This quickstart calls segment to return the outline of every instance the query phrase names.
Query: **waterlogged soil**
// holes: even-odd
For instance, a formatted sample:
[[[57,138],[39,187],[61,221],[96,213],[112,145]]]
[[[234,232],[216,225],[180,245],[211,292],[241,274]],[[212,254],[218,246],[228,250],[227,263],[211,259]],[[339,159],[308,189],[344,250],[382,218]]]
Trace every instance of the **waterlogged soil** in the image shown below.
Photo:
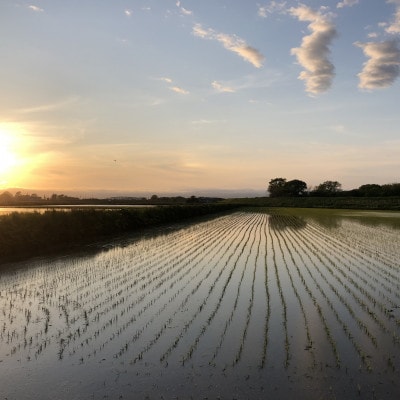
[[[3,266],[0,278],[0,398],[15,399],[285,399],[400,399],[400,231],[384,217],[379,223],[365,223],[360,216],[306,213],[276,210],[272,213],[241,212],[150,236],[117,242],[96,253],[35,260]]]

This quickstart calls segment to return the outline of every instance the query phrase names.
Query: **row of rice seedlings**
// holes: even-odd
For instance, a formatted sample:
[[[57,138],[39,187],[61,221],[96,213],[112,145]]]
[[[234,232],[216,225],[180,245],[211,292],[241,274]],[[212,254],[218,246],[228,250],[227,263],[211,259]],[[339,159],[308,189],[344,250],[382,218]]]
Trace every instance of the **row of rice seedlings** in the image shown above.
[[[207,264],[213,261],[213,260],[220,251],[224,244],[223,236],[221,231],[214,232],[216,233],[218,239],[210,243],[210,244],[207,248],[202,247],[199,258],[195,260],[190,259],[186,261],[185,268],[185,274],[178,278],[177,281],[181,281],[190,271],[198,269],[197,270],[174,294],[169,297],[168,303],[164,304],[151,318],[151,323],[162,314],[168,304],[173,302],[184,290],[193,285],[193,283],[205,269],[203,268],[200,269],[196,268],[198,265]],[[150,349],[158,340],[169,324],[173,322],[173,317],[184,307],[190,297],[196,292],[203,280],[200,280],[196,290],[192,290],[186,297],[187,300],[182,303],[180,307],[176,308],[173,314],[162,326],[161,330],[156,333],[154,338],[149,342],[147,344],[143,350],[134,358],[133,362],[142,359],[144,353],[150,350]],[[134,335],[133,341],[136,341],[149,325],[149,323]],[[203,279],[206,279],[213,272],[211,267]],[[173,281],[168,288],[169,293],[175,284]],[[211,256],[206,263],[204,262],[206,258]]]
[[[271,316],[271,309],[269,283],[269,272],[267,258],[268,260],[268,246],[267,223],[264,226],[264,236],[266,241],[265,245],[264,256],[264,283],[266,298],[266,311],[264,325],[264,329],[263,336],[264,336],[262,353],[259,368],[262,369],[265,367],[267,359],[267,353],[269,341],[269,327]]]
[[[323,254],[328,264],[324,264],[331,274],[340,284],[346,291],[347,293],[351,295],[358,305],[366,312],[367,316],[373,320],[384,332],[388,332],[388,329],[382,321],[376,314],[369,306],[364,299],[370,302],[374,307],[378,302],[375,297],[371,296],[369,292],[358,285],[354,280],[350,279],[349,275],[344,271],[342,265],[344,263],[333,254],[329,252],[327,248],[323,246],[323,242],[318,243],[324,250]],[[342,278],[351,283],[355,289],[359,291],[363,297],[360,297]],[[318,238],[314,235],[310,235],[312,239],[310,240],[314,241]],[[334,262],[335,259],[340,262]],[[336,273],[337,271],[341,276]]]
[[[255,290],[255,283],[257,264],[260,254],[261,234],[261,230],[264,222],[265,224],[265,219],[261,217],[261,219],[257,226],[254,227],[255,233],[253,242],[250,247],[250,250],[254,248],[255,239],[258,237],[258,241],[256,250],[256,254],[254,262],[254,266],[252,275],[252,279],[251,290],[247,312],[245,326],[242,335],[239,350],[238,350],[233,362],[233,366],[237,364],[240,361],[245,343],[250,322],[252,316],[252,312],[254,304]],[[245,262],[246,267],[247,266],[250,255],[250,251]],[[239,285],[241,285],[245,269],[244,270]]]
[[[319,266],[324,264],[321,258],[315,253],[314,249],[310,247],[309,242],[305,240],[301,235],[297,235],[301,242],[297,242],[299,248],[308,248],[305,253],[315,268],[314,269],[323,280],[323,281],[339,299],[342,305],[344,305],[347,310],[355,322],[360,332],[366,335],[371,341],[374,347],[377,347],[377,339],[373,336],[371,334],[366,326],[355,314],[353,310],[345,298],[341,295],[336,287],[332,285],[325,275],[322,272]],[[363,350],[355,340],[353,335],[346,324],[342,320],[332,304],[332,302],[320,285],[317,280],[312,274],[306,264],[306,268],[315,283],[320,289],[320,291],[325,298],[328,304],[344,331],[356,350],[367,370],[371,370],[372,368],[371,364]],[[312,258],[315,258],[319,260],[318,266]]]
[[[144,297],[140,300],[144,300],[142,299],[146,297],[146,296],[142,296]],[[183,253],[181,254],[186,254],[187,256],[187,253]],[[135,333],[136,336],[134,337],[138,337],[137,336]],[[131,320],[132,322],[132,317]],[[190,260],[189,261],[190,263]],[[187,263],[188,263],[188,262],[187,261]],[[135,320],[136,322],[136,319]]]
[[[398,328],[400,325],[400,320],[393,315],[393,309],[397,307],[397,304],[388,296],[387,291],[383,292],[380,289],[378,295],[385,300],[386,304],[379,301],[378,297],[363,287],[355,280],[345,272],[341,271],[342,273],[355,288],[367,298],[374,308],[378,308],[381,313],[385,316],[387,320],[386,324],[379,320],[375,312],[371,310],[363,300],[360,301],[363,308],[379,325],[386,333],[391,330],[393,343],[399,346],[400,342],[399,336],[397,331],[390,328],[387,324],[394,322]],[[360,270],[360,269],[356,262],[349,265],[350,261],[344,260],[340,260],[336,253],[330,252],[331,257],[336,259],[353,275],[361,280],[365,283],[361,276],[354,270]],[[368,281],[366,285],[376,293],[376,288]],[[378,279],[372,280],[377,284]],[[347,257],[353,256],[351,255]]]
[[[284,337],[285,353],[285,358],[284,365],[286,369],[289,367],[290,359],[290,344],[288,331],[287,310],[287,306],[285,298],[281,284],[279,274],[275,248],[276,248],[275,242],[273,238],[271,225],[268,223],[268,235],[271,240],[272,256],[272,260],[275,273],[277,287],[282,307],[282,317],[283,317],[282,321]]]
[[[387,265],[398,271],[400,267],[400,263],[398,257],[399,250],[398,232],[394,229],[384,229],[378,226],[370,227],[364,226],[358,223],[343,221],[342,228],[336,233],[345,241],[349,239],[353,242],[355,247],[360,249],[364,253],[369,255],[374,258],[384,260]]]
[[[226,281],[221,294],[218,299],[218,301],[212,312],[209,316],[206,322],[190,348],[187,354],[182,360],[185,361],[190,358],[191,358],[193,353],[196,349],[201,338],[205,333],[207,329],[211,324],[220,308],[222,302],[224,298],[227,288],[231,281],[231,278],[236,269],[236,268],[239,263],[239,257],[235,262],[227,281]],[[238,284],[239,289],[241,287],[244,275],[247,268],[249,258],[254,245],[255,240],[255,236],[251,230],[248,239],[242,248],[240,256],[247,257],[243,263],[243,267]],[[239,361],[241,354],[240,348],[239,351],[234,360],[233,366]],[[249,248],[247,256],[244,255],[244,249]],[[241,347],[244,343],[244,338],[242,334],[241,343]],[[252,229],[257,223],[257,221],[252,222]],[[253,239],[249,246],[248,246],[251,236]],[[237,291],[237,295],[239,295],[240,289]]]
[[[234,238],[228,245],[225,239],[225,235],[221,234],[217,236],[217,240],[213,243],[216,244],[208,249],[207,256],[211,255],[211,257],[206,264],[209,268],[206,274],[202,279],[198,279],[199,276],[203,269],[198,271],[195,275],[188,280],[186,285],[181,289],[186,289],[186,287],[192,287],[190,291],[179,305],[168,319],[161,324],[161,328],[154,334],[152,339],[148,342],[136,356],[131,363],[134,363],[143,359],[144,354],[148,352],[158,341],[162,336],[168,326],[173,324],[175,318],[186,306],[188,302],[197,292],[202,284],[207,281],[211,274],[219,264],[234,242]],[[194,288],[193,285],[197,278],[197,284]],[[240,231],[236,230],[236,236],[238,236]],[[175,299],[179,293],[177,293],[172,297]],[[158,317],[162,312],[157,312]],[[218,258],[215,262],[214,260],[218,255]],[[230,231],[233,226],[229,226]],[[203,261],[204,257],[199,261],[199,262]],[[224,246],[226,250],[223,250]]]
[[[349,231],[347,228],[344,232],[340,231],[335,233],[340,243],[350,243],[352,249],[357,251],[360,258],[364,256],[364,260],[368,260],[365,257],[369,258],[368,262],[376,273],[380,273],[385,275],[389,278],[388,282],[394,282],[398,285],[400,281],[399,271],[400,273],[400,265],[398,259],[399,248],[397,239],[396,251],[390,259],[386,253],[381,250],[385,247],[386,241],[390,239],[385,234],[385,238],[381,238],[373,231],[369,231],[367,237],[362,240],[360,238],[360,226],[353,223],[349,226],[353,228]],[[380,264],[379,271],[376,265],[377,261]],[[400,288],[397,285],[397,290]]]
[[[346,261],[350,263],[352,268],[348,268],[358,279],[362,279],[367,285],[365,278],[364,280],[360,275],[356,275],[355,269],[366,275],[370,279],[374,281],[374,283],[368,283],[369,287],[374,290],[377,283],[380,284],[383,289],[392,294],[399,296],[396,292],[400,287],[398,283],[394,283],[399,281],[398,277],[394,276],[387,276],[378,269],[375,261],[374,263],[370,257],[367,258],[362,251],[355,250],[353,245],[351,248],[348,243],[342,240],[335,239],[331,237],[326,237],[325,240],[326,244],[332,247],[336,250],[341,250],[335,254],[342,254],[347,256]],[[377,279],[377,277],[386,281],[389,285],[393,285],[394,292],[388,285]],[[314,228],[318,235],[318,231]],[[350,261],[354,259],[354,263]]]
[[[107,339],[107,344],[117,337],[134,322],[137,323],[138,319],[152,306],[158,304],[159,299],[172,289],[176,283],[184,278],[184,276],[190,272],[192,268],[187,269],[187,266],[194,262],[190,253],[185,252],[186,256],[189,255],[189,259],[183,264],[166,276],[163,277],[160,282],[156,277],[150,278],[156,281],[156,287],[151,287],[144,293],[135,300],[136,306],[146,299],[147,299],[150,294],[156,293],[157,295],[149,300],[136,313],[132,315],[132,311],[130,311],[130,318],[127,323],[122,324],[114,334]],[[99,333],[101,333],[111,325],[109,319],[101,328],[96,331],[97,335],[96,338],[98,342]],[[137,340],[141,332],[149,326],[151,322],[147,322],[140,330],[135,333],[134,338]],[[175,276],[183,270],[183,275],[177,278],[171,283],[170,280],[174,278]],[[157,294],[158,289],[162,289],[162,291]],[[174,263],[173,267],[177,267],[177,263]],[[199,251],[199,249],[195,249],[192,253],[195,251]],[[103,343],[101,349],[106,345]],[[184,260],[183,256],[180,262]],[[164,288],[161,287],[165,284]]]
[[[262,224],[262,219],[257,220],[259,221],[252,222],[252,231],[249,231],[249,235],[244,247],[242,249],[240,256],[241,257],[246,257],[246,259],[240,263],[243,267],[241,273],[238,271],[240,276],[235,293],[236,293],[235,300],[230,314],[228,318],[226,318],[224,328],[219,338],[219,341],[213,353],[212,357],[209,362],[209,366],[210,365],[216,366],[214,361],[217,357],[223,344],[226,335],[233,319],[239,302],[240,294],[244,277],[247,270],[248,262],[252,251],[256,236],[253,231],[257,229],[257,225]],[[233,366],[238,362],[240,357],[237,355],[234,359]],[[249,249],[247,256],[245,256],[244,251],[247,246]],[[254,237],[251,243],[248,247],[250,237]],[[239,257],[235,262],[236,265],[239,264],[240,259]],[[244,339],[242,334],[242,344],[244,343]],[[209,320],[208,326],[211,322]],[[223,300],[221,298],[221,303]],[[201,333],[204,334],[205,332]]]
[[[67,296],[61,295],[59,297],[60,302],[64,301],[64,310],[61,309],[62,313],[66,319],[67,330],[70,331],[70,321],[75,322],[77,317],[71,317],[67,306],[71,304],[71,302]],[[42,293],[36,292],[33,294],[37,297],[41,297],[40,301],[49,303],[49,295],[44,295],[42,290]],[[83,321],[84,326],[88,326],[88,313],[83,309],[82,314]],[[58,268],[54,268],[60,266],[60,263],[56,263],[56,266],[51,270],[49,275],[53,276],[55,272],[58,273]],[[41,285],[49,285],[49,281],[41,278],[40,274],[36,273],[40,279],[44,281]],[[29,310],[28,314],[28,325],[31,318],[32,310]],[[43,329],[47,332],[51,324],[47,323],[47,328]],[[72,279],[79,275],[77,274],[71,273]],[[73,307],[75,310],[77,307],[77,302],[74,302]],[[77,267],[82,269],[83,265],[77,265]],[[66,274],[56,274],[62,277]],[[73,272],[69,267],[68,272]],[[76,264],[71,267],[76,268]],[[24,329],[25,333],[27,333],[27,329]],[[86,275],[84,273],[83,275],[82,278]],[[58,334],[60,337],[59,333],[60,331],[58,330]],[[46,317],[45,320],[49,320]],[[54,286],[53,283],[52,281],[52,286]],[[71,288],[71,285],[68,286]],[[70,336],[70,333],[67,334]],[[24,296],[26,297],[26,293]],[[48,307],[45,308],[49,309]],[[55,279],[52,280],[55,281]],[[78,330],[79,333],[79,327]]]
[[[302,298],[299,293],[294,282],[292,274],[285,257],[286,252],[289,254],[292,264],[299,273],[299,270],[295,260],[292,252],[287,243],[285,236],[280,232],[276,230],[276,236],[278,243],[279,248],[282,254],[283,263],[286,269],[290,282],[291,286],[299,305],[303,319],[304,326],[306,331],[307,342],[305,345],[305,349],[308,350],[311,355],[312,359],[312,365],[316,366],[315,355],[313,348],[313,341],[311,335],[309,324],[306,311],[303,303]],[[336,363],[339,368],[340,364],[340,359],[334,339],[330,340],[334,355],[335,355]],[[285,249],[283,249],[281,240],[285,246]],[[300,279],[303,283],[302,277],[300,274]],[[327,336],[331,339],[331,334]]]
[[[296,252],[313,283],[326,302],[336,319],[338,323],[342,328],[344,332],[362,361],[368,370],[372,370],[372,367],[364,352],[356,340],[355,336],[347,325],[340,316],[332,301],[320,284],[312,271],[319,271],[319,267],[315,262],[309,251],[305,245],[302,238],[297,231],[292,231],[292,229],[288,229],[286,236],[290,241],[293,251]],[[303,284],[314,305],[323,324],[328,339],[331,344],[334,354],[336,354],[340,357],[336,346],[326,320],[323,309],[307,283],[296,263],[296,268]],[[305,261],[303,255],[308,258],[308,262]],[[309,268],[309,263],[312,265],[313,269]]]
[[[228,273],[228,277],[225,283],[224,287],[226,287],[227,281],[232,275],[237,262],[243,251],[245,245],[248,241],[250,236],[249,230],[251,229],[251,224],[249,220],[240,227],[241,239],[237,241],[236,245],[227,258],[223,265],[220,268],[218,274],[214,279],[206,295],[201,303],[191,317],[176,336],[172,344],[164,351],[160,357],[160,361],[162,362],[166,361],[172,352],[177,346],[195,320],[203,310],[213,292],[234,256],[236,255],[236,261],[234,261],[231,269]]]
[[[218,355],[224,341],[225,336],[232,321],[238,304],[240,292],[244,274],[245,273],[247,264],[248,258],[244,264],[244,268],[243,268],[240,280],[236,290],[236,294],[234,303],[230,314],[228,318],[226,319],[224,327],[219,339],[218,343],[213,353],[211,360],[209,361],[209,365],[215,365],[215,362],[214,362]]]
[[[359,279],[360,279],[369,286],[372,290],[376,290],[376,285],[378,285],[384,290],[379,292],[380,296],[390,303],[392,308],[396,306],[392,297],[396,297],[400,301],[400,294],[397,292],[400,290],[399,279],[391,274],[382,272],[380,268],[377,268],[376,261],[372,261],[371,257],[364,256],[364,252],[355,250],[353,245],[351,248],[347,243],[330,237],[330,243],[337,251],[337,253],[342,253],[347,255],[349,264],[352,266],[347,268]],[[356,269],[365,274],[373,282],[368,282],[353,270]],[[328,240],[328,237],[324,240]]]
[[[205,322],[204,322],[200,331],[192,343],[189,349],[186,353],[182,358],[183,365],[187,360],[191,358],[199,343],[200,339],[205,333],[207,329],[211,324],[220,308],[221,304],[224,299],[225,294],[232,277],[237,268],[240,259],[243,255],[244,251],[247,246],[251,236],[251,231],[249,228],[252,228],[253,224],[251,220],[248,230],[245,231],[248,233],[247,240],[243,244],[239,253],[230,270],[218,299],[211,312]]]

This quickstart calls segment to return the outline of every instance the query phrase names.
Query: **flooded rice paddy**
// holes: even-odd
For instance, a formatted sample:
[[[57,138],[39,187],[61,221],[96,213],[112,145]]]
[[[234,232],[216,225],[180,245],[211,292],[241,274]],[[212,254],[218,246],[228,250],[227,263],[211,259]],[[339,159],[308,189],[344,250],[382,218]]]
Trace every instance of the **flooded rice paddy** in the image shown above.
[[[400,232],[395,225],[387,224],[387,217],[369,224],[366,218],[328,214],[308,214],[238,212],[229,215],[111,246],[98,253],[37,260],[4,266],[0,273],[0,397],[10,399],[292,399],[399,399],[400,394]]]

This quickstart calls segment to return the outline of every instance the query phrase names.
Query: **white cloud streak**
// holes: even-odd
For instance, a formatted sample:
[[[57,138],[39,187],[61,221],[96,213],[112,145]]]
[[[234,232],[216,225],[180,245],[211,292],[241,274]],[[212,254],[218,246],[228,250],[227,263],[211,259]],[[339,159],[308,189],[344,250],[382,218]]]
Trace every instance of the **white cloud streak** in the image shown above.
[[[351,7],[359,3],[359,0],[343,0],[337,4],[337,8]]]
[[[181,14],[186,16],[193,15],[193,12],[192,11],[187,9],[182,6],[180,1],[178,1],[177,0],[176,5],[180,10]]]
[[[359,80],[359,88],[364,89],[377,89],[390,87],[400,75],[400,50],[398,46],[398,42],[394,40],[389,40],[382,42],[370,42],[364,43],[356,42],[355,45],[361,48],[365,54],[369,59],[364,65],[363,70],[358,74]]]
[[[276,12],[281,13],[279,12],[284,12],[286,8],[286,1],[281,2],[272,0],[273,1],[270,1],[268,5],[258,5],[258,16],[262,18],[267,18],[268,14],[272,14]]]
[[[244,40],[239,37],[235,35],[231,35],[217,32],[212,29],[204,29],[201,24],[195,24],[192,31],[194,35],[203,39],[213,40],[217,41],[222,44],[224,48],[239,55],[241,57],[246,61],[250,63],[257,68],[261,68],[264,60],[264,56],[256,49],[248,45]]]
[[[311,22],[308,27],[312,34],[303,37],[301,47],[291,49],[291,54],[296,56],[298,62],[305,70],[300,73],[299,78],[305,82],[307,92],[313,94],[319,94],[329,89],[335,74],[333,65],[328,58],[330,51],[329,47],[333,39],[337,33],[334,24],[330,21],[328,16],[312,9],[304,5],[298,7],[289,9],[289,13],[300,21],[307,21]]]
[[[396,5],[396,9],[393,22],[385,29],[387,33],[392,34],[399,34],[400,32],[400,0],[388,0],[388,3],[391,3]]]
[[[29,5],[28,8],[33,11],[36,12],[42,12],[45,10],[37,6],[33,5]]]
[[[263,18],[267,18],[268,14],[281,13],[285,13],[286,11],[286,1],[278,1],[272,0],[266,5],[262,5],[258,4],[258,9],[257,13],[259,17]]]
[[[233,88],[228,86],[224,86],[224,85],[216,81],[213,81],[212,84],[212,86],[217,92],[222,93],[234,93],[236,90]]]
[[[188,95],[189,93],[190,92],[180,87],[176,86],[173,86],[169,88],[171,90],[175,92],[176,93],[184,95]]]

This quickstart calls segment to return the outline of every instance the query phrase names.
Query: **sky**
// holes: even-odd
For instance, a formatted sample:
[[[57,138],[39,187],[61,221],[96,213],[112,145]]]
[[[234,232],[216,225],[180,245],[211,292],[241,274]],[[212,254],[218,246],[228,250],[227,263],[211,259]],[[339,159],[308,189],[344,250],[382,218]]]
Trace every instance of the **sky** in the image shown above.
[[[283,1],[219,0],[0,0],[0,189],[16,187],[58,191],[74,190],[88,192],[104,189],[125,192],[151,192],[158,193],[221,189],[231,190],[244,189],[265,190],[272,178],[302,179],[312,188],[325,180],[338,180],[346,190],[370,183],[381,184],[399,182],[400,160],[399,76],[400,72],[400,0],[289,0]]]

